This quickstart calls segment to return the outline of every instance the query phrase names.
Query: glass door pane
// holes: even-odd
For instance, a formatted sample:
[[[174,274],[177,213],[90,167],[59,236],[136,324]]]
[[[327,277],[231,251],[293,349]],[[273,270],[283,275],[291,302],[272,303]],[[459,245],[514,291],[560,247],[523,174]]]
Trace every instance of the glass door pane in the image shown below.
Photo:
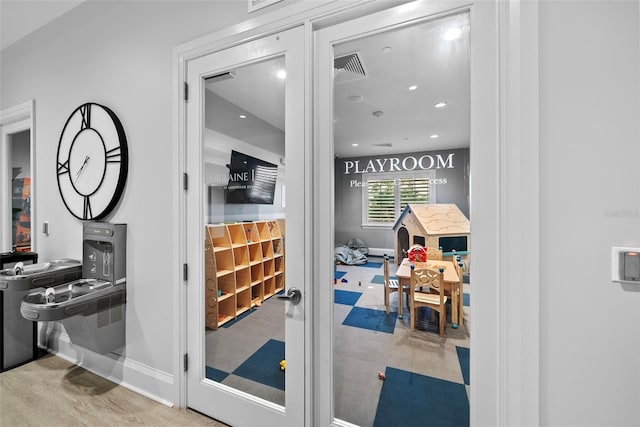
[[[335,162],[334,201],[335,276],[334,285],[333,374],[335,417],[360,426],[469,425],[468,374],[469,334],[467,309],[463,302],[468,299],[469,285],[461,283],[469,271],[456,272],[459,254],[465,269],[468,265],[469,213],[470,84],[469,13],[460,13],[334,44],[333,131]],[[410,278],[401,269],[414,247],[428,250],[428,261],[447,270],[444,311],[440,314],[431,303],[435,295],[422,288],[423,304],[409,293]],[[385,255],[389,256],[388,279],[395,280],[395,286],[385,283]],[[441,335],[439,319],[443,318],[444,329]]]
[[[206,194],[205,239],[205,276],[206,356],[207,378],[284,406],[285,402],[285,371],[280,369],[280,362],[285,360],[285,301],[274,297],[285,289],[285,214],[284,191],[286,183],[284,160],[285,156],[285,86],[286,78],[284,55],[240,67],[205,79],[204,148],[203,165]]]
[[[190,96],[187,107],[187,170],[198,182],[187,194],[187,255],[190,271],[194,265],[195,278],[189,277],[187,337],[191,367],[188,372],[188,406],[232,425],[264,425],[297,426],[304,422],[304,300],[285,299],[294,288],[305,294],[305,199],[306,189],[305,166],[303,29],[298,28],[236,46],[190,61],[188,65]]]

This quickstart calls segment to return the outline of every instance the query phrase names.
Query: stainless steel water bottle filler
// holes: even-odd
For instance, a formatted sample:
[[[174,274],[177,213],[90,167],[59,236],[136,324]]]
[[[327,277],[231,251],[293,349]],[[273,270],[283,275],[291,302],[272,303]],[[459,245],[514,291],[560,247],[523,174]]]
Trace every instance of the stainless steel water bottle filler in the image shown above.
[[[43,289],[30,293],[23,298],[20,310],[23,317],[33,321],[61,321],[72,343],[101,354],[117,351],[125,346],[126,282],[126,239],[127,229],[126,224],[114,224],[98,222],[85,222],[83,228],[83,242],[82,279]]]

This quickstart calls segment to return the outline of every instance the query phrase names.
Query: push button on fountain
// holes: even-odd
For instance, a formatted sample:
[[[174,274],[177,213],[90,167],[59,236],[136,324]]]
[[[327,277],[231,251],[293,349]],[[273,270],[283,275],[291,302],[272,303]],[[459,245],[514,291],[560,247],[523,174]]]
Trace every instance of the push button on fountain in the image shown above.
[[[47,288],[45,291],[45,299],[46,303],[55,303],[56,299],[55,295],[56,293],[55,289],[53,288]]]

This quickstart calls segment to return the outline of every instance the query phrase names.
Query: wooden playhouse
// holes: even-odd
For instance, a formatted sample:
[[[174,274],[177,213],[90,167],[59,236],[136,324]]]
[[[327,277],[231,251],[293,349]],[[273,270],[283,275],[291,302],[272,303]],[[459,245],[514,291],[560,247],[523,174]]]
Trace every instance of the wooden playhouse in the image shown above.
[[[459,255],[468,268],[469,247],[470,241],[470,222],[455,204],[409,204],[404,210],[393,227],[395,234],[395,261],[398,265],[405,256],[410,246],[417,244],[428,247],[442,248],[444,258],[451,257],[454,252]]]

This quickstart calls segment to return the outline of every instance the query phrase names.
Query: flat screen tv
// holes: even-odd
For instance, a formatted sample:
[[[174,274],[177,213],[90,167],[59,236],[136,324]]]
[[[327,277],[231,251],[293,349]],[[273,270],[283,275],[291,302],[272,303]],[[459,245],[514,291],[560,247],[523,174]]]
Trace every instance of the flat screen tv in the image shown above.
[[[273,204],[277,175],[277,165],[256,158],[233,150],[231,154],[230,164],[228,165],[229,171],[229,177],[228,184],[225,191],[226,204]]]
[[[442,249],[443,252],[452,252],[454,249],[459,252],[468,250],[467,245],[467,236],[453,236],[449,237],[439,237],[439,245]]]

